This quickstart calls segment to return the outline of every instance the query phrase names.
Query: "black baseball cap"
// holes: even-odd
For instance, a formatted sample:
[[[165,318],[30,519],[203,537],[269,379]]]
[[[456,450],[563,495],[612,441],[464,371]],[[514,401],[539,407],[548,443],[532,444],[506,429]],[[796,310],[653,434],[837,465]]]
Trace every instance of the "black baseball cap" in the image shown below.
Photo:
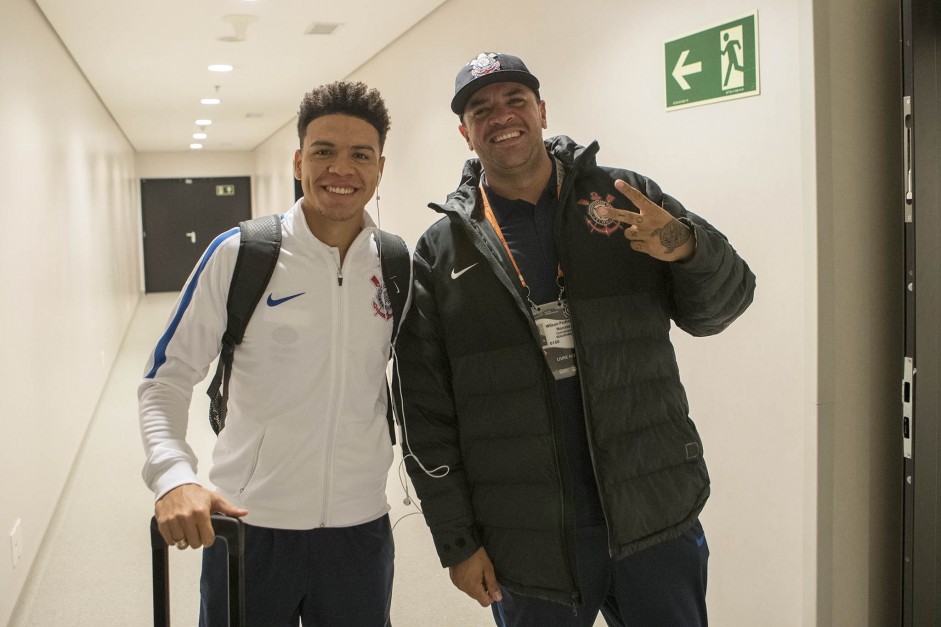
[[[535,91],[539,89],[540,84],[538,80],[528,69],[521,59],[512,55],[501,53],[483,52],[463,67],[458,73],[455,80],[455,94],[451,102],[451,110],[458,115],[462,115],[467,102],[474,93],[485,86],[498,82],[516,82],[526,85]]]

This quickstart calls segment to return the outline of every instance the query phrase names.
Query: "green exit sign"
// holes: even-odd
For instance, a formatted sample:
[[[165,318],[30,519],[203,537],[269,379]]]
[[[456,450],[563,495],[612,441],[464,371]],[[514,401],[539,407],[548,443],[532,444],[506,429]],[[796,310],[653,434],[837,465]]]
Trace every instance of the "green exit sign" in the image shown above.
[[[235,193],[235,186],[230,184],[228,185],[216,185],[216,196],[233,196]]]
[[[758,17],[757,12],[665,43],[666,109],[670,110],[756,95],[760,94],[758,43]]]

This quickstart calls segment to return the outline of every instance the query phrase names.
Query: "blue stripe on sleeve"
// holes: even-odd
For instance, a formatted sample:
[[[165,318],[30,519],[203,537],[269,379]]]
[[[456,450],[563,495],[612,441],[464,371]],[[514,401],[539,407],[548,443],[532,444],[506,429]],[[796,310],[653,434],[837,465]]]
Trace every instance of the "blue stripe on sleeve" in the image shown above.
[[[164,333],[159,340],[155,349],[152,369],[144,376],[148,379],[153,379],[159,369],[166,361],[166,349],[176,330],[182,317],[190,303],[202,272],[209,259],[222,242],[238,233],[240,228],[236,227],[217,236],[207,249],[195,271],[192,278],[186,286],[177,311]]]

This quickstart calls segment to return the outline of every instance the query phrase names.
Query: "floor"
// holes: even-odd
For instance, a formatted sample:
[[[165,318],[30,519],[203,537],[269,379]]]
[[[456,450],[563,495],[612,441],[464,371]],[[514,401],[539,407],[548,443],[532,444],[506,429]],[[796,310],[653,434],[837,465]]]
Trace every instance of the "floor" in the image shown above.
[[[140,477],[143,455],[138,428],[136,390],[148,352],[163,329],[174,300],[173,294],[153,294],[142,297],[87,433],[70,478],[9,627],[144,626],[152,624],[151,563],[148,523],[153,510],[152,496]],[[494,625],[490,613],[453,587],[437,560],[426,525],[414,506],[403,505],[404,491],[399,479],[398,458],[391,469],[387,488],[396,545],[396,560],[391,622],[398,627],[473,627]],[[200,556],[198,552],[171,550],[170,554],[171,590],[171,625],[196,625]],[[208,400],[204,393],[194,394],[188,439],[201,460],[209,460],[214,437],[206,419]],[[199,476],[206,478],[207,466],[199,467]]]

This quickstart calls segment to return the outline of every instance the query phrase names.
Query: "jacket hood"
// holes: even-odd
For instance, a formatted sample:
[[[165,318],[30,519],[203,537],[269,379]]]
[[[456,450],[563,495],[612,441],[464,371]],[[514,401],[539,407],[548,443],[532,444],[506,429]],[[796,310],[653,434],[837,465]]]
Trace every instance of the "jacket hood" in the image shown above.
[[[456,190],[448,195],[447,199],[444,204],[430,203],[429,207],[441,213],[446,213],[450,210],[457,211],[469,217],[475,206],[477,195],[477,188],[483,168],[479,158],[470,158],[465,163],[460,184]],[[566,170],[574,166],[576,162],[585,156],[585,162],[580,165],[583,167],[595,165],[595,155],[599,148],[598,142],[594,141],[586,147],[580,145],[567,136],[559,135],[544,140],[547,151],[552,155],[559,159]]]

